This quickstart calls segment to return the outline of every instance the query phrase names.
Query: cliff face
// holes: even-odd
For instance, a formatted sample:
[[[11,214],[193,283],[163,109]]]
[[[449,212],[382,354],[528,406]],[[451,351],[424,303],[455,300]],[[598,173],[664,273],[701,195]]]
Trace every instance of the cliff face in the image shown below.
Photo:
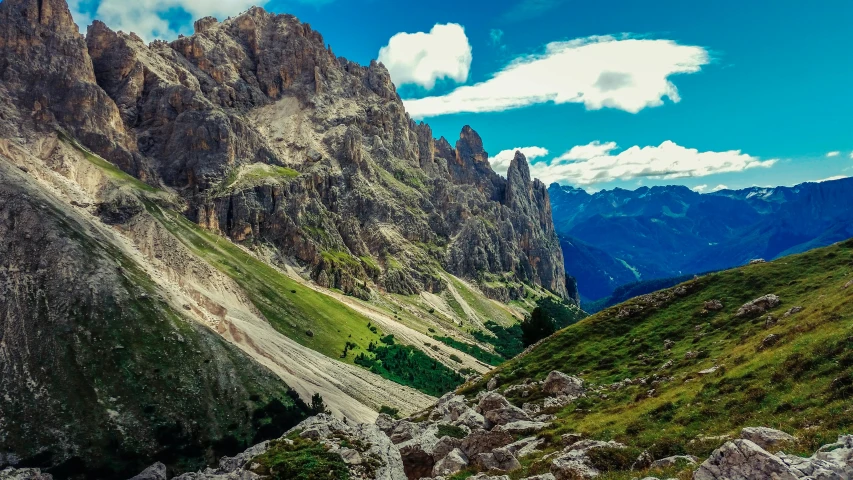
[[[290,15],[273,15],[257,8],[221,23],[210,17],[196,22],[193,36],[145,45],[137,36],[112,31],[100,21],[89,27],[86,39],[96,81],[116,104],[124,129],[138,137],[138,148],[167,185],[180,191],[189,204],[187,216],[204,226],[240,242],[273,245],[284,257],[293,257],[310,267],[312,277],[320,284],[366,298],[373,287],[404,294],[444,289],[441,269],[477,281],[490,296],[507,301],[524,293],[523,283],[539,285],[565,298],[566,294],[562,258],[551,220],[547,191],[541,183],[531,180],[525,159],[519,154],[506,180],[492,171],[480,137],[467,125],[453,148],[446,139],[434,139],[429,125],[413,123],[408,117],[385,68],[375,62],[365,67],[335,56],[324,44],[322,36]]]

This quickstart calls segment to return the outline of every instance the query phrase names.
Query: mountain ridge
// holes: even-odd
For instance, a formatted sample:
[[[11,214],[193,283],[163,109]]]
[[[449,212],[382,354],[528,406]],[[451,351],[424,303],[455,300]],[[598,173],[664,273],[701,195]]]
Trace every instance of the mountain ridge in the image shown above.
[[[644,187],[632,191],[622,189],[606,190],[590,194],[580,189],[552,184],[549,188],[552,199],[556,230],[561,237],[595,245],[601,251],[594,262],[573,265],[569,273],[580,277],[581,293],[591,300],[592,296],[609,295],[617,285],[606,277],[624,278],[628,269],[637,271],[642,281],[719,270],[745,264],[753,259],[762,258],[768,260],[826,245],[848,238],[853,232],[848,227],[851,219],[848,207],[853,178],[818,183],[808,182],[793,187],[753,188],[738,190],[724,190],[702,194],[682,186]],[[596,272],[595,262],[613,264],[607,276]],[[600,288],[584,292],[584,283]],[[624,262],[632,268],[620,269],[617,262]]]

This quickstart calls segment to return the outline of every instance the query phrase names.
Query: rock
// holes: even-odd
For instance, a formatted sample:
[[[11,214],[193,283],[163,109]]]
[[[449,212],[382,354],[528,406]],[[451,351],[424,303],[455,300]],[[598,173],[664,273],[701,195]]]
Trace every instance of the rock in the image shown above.
[[[530,418],[528,414],[520,408],[513,406],[490,410],[485,412],[484,416],[486,421],[493,425],[504,425],[515,422],[530,422]]]
[[[654,459],[651,454],[647,450],[642,452],[631,466],[631,470],[643,470],[648,468],[653,464]]]
[[[489,392],[480,399],[478,406],[479,413],[484,414],[491,411],[501,409],[512,407],[512,406],[508,400],[497,392]]]
[[[550,467],[550,473],[554,476],[555,480],[578,480],[599,477],[599,471],[593,467],[582,461],[565,456],[561,456],[552,461]]]
[[[305,331],[305,333],[309,338],[313,338],[315,334],[314,333],[312,330],[309,329]]]
[[[458,472],[467,467],[469,463],[468,459],[460,449],[456,448],[450,452],[435,464],[432,471],[432,476],[449,476]]]
[[[475,475],[470,477],[466,480],[510,480],[509,476],[505,475],[492,476],[485,473],[479,473]]]
[[[723,303],[719,300],[714,299],[712,300],[704,302],[704,309],[710,311],[719,311],[724,309]]]
[[[675,342],[671,340],[667,339],[666,338],[663,345],[665,350],[670,350],[675,344]]]
[[[549,473],[545,473],[547,474],[542,474],[529,477],[526,477],[520,480],[556,480],[556,479],[553,474]]]
[[[508,432],[498,429],[491,431],[479,430],[475,430],[462,440],[461,450],[465,453],[468,458],[473,458],[482,453],[487,453],[492,451],[497,448],[504,447],[510,445],[514,440],[513,436]]]
[[[8,467],[0,471],[0,480],[53,480],[52,474],[42,473],[40,469],[32,468],[25,468],[17,469],[12,467]]]
[[[853,280],[850,280],[841,288],[846,289],[847,289],[853,286]]]
[[[758,348],[758,351],[761,351],[773,346],[779,341],[781,337],[776,334],[770,334],[765,337],[762,341]]]
[[[441,397],[436,404],[428,417],[432,421],[456,422],[461,417],[471,412],[476,413],[467,405],[463,396],[455,394],[451,392]]]
[[[768,314],[765,319],[764,327],[765,329],[769,329],[770,328],[778,323],[778,320],[772,315]]]
[[[585,389],[582,380],[576,377],[570,376],[558,371],[551,371],[543,383],[543,391],[552,395],[564,395],[572,397],[579,397],[585,394]]]
[[[527,437],[507,445],[507,449],[517,458],[523,458],[538,451],[538,448],[545,444],[545,439],[539,439],[535,437]]]
[[[677,455],[659,459],[652,462],[648,468],[654,470],[661,470],[673,468],[681,464],[689,465],[692,466],[698,464],[698,458],[688,455]]]
[[[583,435],[576,433],[567,433],[561,435],[561,443],[567,447],[572,445],[578,442],[583,439]]]
[[[534,433],[549,427],[552,423],[524,420],[518,420],[503,424],[499,424],[497,428],[515,435],[522,435]]]
[[[487,453],[481,453],[476,456],[474,463],[484,470],[490,471],[495,470],[505,472],[510,472],[521,468],[521,464],[509,450],[505,447],[501,447]]]
[[[453,450],[461,447],[462,443],[462,439],[448,436],[444,436],[438,440],[433,448],[432,455],[433,459],[437,462],[443,458]]]
[[[788,480],[794,480],[798,478],[784,462],[749,440],[738,439],[725,443],[725,444],[713,452],[709,458],[699,466],[693,475],[693,480],[761,479]]]
[[[805,309],[801,306],[794,306],[788,310],[783,314],[783,318],[786,318],[798,313],[799,313]]]
[[[455,425],[461,426],[463,425],[472,430],[485,428],[487,423],[483,415],[478,413],[472,409],[469,408],[459,416],[453,423]]]
[[[740,307],[735,316],[738,317],[744,317],[751,318],[763,314],[768,310],[777,307],[781,302],[778,296],[774,294],[768,294],[748,302]]]
[[[765,450],[776,450],[782,447],[788,446],[797,440],[796,438],[784,432],[770,428],[764,427],[746,427],[741,430],[740,438],[751,441]]]
[[[129,480],[167,480],[167,475],[166,467],[162,462],[157,462]]]
[[[719,370],[720,366],[714,366],[707,369],[701,370],[697,373],[700,375],[707,375],[712,374]]]
[[[685,352],[684,358],[689,360],[690,359],[694,359],[698,357],[699,356],[699,352],[697,351],[689,351]]]
[[[498,385],[499,377],[501,377],[497,374],[491,378],[487,384],[487,389],[491,391],[496,389]]]
[[[759,258],[758,259],[754,259],[749,261],[749,265],[762,264],[767,262],[763,259]]]

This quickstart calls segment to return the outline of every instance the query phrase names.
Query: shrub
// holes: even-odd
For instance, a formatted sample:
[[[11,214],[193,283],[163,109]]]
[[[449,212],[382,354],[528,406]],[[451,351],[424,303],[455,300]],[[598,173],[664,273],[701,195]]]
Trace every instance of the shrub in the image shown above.
[[[441,439],[444,436],[448,436],[454,438],[465,438],[467,434],[466,430],[458,426],[447,424],[439,424],[436,436]]]
[[[593,449],[587,452],[590,464],[600,471],[625,471],[629,470],[641,452],[637,449],[633,448],[626,448],[605,447]]]

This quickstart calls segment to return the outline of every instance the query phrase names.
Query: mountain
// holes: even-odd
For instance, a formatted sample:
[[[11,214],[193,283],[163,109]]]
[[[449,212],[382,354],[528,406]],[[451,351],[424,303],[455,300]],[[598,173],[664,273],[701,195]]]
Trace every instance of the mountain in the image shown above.
[[[682,186],[645,187],[632,191],[622,189],[606,190],[590,194],[580,189],[552,184],[550,188],[555,226],[563,245],[584,243],[595,246],[598,250],[579,256],[566,255],[567,272],[579,279],[580,294],[589,300],[595,300],[611,294],[627,275],[626,269],[637,273],[630,281],[666,278],[718,270],[745,264],[753,259],[771,259],[831,244],[853,235],[853,212],[848,208],[853,200],[853,179],[845,179],[786,187],[727,190],[701,194]]]
[[[335,56],[319,34],[295,18],[254,8],[221,23],[209,17],[195,22],[195,35],[147,45],[132,33],[114,32],[97,20],[82,37],[63,0],[4,0],[0,5],[0,312],[0,466],[40,467],[60,478],[126,478],[157,459],[173,474],[198,468],[283,432],[311,414],[327,410],[351,422],[372,421],[381,409],[409,414],[433,403],[436,397],[507,358],[496,350],[509,330],[540,302],[559,303],[570,319],[585,315],[570,299],[546,187],[531,177],[526,159],[518,153],[504,178],[491,171],[481,138],[467,125],[454,145],[409,118],[384,66],[375,62],[365,67]]]
[[[567,327],[486,374],[441,397],[434,405],[403,419],[383,413],[371,424],[349,424],[325,414],[312,416],[276,440],[259,444],[236,456],[223,459],[216,468],[180,476],[178,480],[234,478],[309,479],[317,478],[530,480],[631,479],[746,480],[816,478],[847,480],[853,477],[853,440],[849,398],[853,390],[853,287],[853,239],[779,260],[693,278],[672,288],[634,298]],[[163,467],[156,463],[142,473],[152,479]]]
[[[775,261],[702,276],[669,289],[643,295],[607,309],[566,328],[457,392],[465,405],[477,405],[495,424],[488,438],[500,438],[496,429],[509,430],[522,426],[511,421],[528,421],[527,443],[511,444],[513,449],[533,444],[536,448],[517,455],[513,479],[550,472],[558,478],[593,478],[593,471],[608,478],[632,478],[755,479],[775,477],[760,469],[775,465],[777,478],[803,478],[798,469],[822,457],[818,453],[809,460],[797,456],[845,447],[841,456],[824,464],[826,478],[850,479],[853,456],[848,397],[853,390],[853,285],[850,267],[853,256],[853,239]],[[468,475],[486,469],[472,461],[463,467]],[[534,427],[529,420],[540,415],[547,423]],[[846,446],[822,447],[840,438]]]

